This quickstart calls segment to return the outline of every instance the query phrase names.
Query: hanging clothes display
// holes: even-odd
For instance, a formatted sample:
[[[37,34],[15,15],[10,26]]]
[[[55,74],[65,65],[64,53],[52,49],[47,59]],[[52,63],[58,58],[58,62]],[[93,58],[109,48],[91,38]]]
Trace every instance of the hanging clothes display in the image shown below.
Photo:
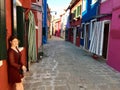
[[[93,33],[92,38],[91,36],[91,41],[89,51],[92,53],[96,54],[100,56],[102,56],[103,47],[103,43],[104,31],[104,22],[102,21],[98,21],[100,22],[96,22],[94,26]]]
[[[36,47],[36,33],[35,29],[36,31],[35,26],[35,22],[34,15],[31,10],[28,15],[29,20],[29,24],[28,37],[28,60],[32,62],[36,62],[37,58],[37,53],[36,50],[37,52]]]

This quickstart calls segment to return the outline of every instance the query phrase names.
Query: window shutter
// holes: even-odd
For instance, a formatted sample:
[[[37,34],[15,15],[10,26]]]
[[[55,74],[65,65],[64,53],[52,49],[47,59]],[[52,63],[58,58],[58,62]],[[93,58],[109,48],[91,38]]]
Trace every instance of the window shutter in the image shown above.
[[[0,60],[3,60],[7,58],[7,54],[6,41],[6,23],[5,20],[6,22],[5,18],[6,14],[5,16],[5,1],[4,0],[0,0]]]
[[[76,18],[76,8],[74,11],[74,18]]]
[[[80,14],[80,6],[78,6],[77,9],[77,18]]]
[[[80,16],[82,11],[82,6],[80,4]]]

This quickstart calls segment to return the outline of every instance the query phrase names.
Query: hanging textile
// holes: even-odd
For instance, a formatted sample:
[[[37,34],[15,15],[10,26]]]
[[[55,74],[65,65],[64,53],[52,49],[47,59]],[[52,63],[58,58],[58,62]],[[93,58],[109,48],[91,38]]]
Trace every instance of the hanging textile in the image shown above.
[[[37,53],[36,50],[37,52],[36,47],[36,37],[35,24],[34,14],[33,14],[31,10],[28,15],[29,20],[29,24],[28,37],[28,60],[32,62],[35,62],[37,59]]]
[[[89,51],[92,53],[96,54],[100,56],[102,56],[103,47],[103,43],[104,29],[104,25],[103,21],[98,21],[100,22],[96,22],[94,26],[93,33],[92,38],[91,36],[91,41]]]

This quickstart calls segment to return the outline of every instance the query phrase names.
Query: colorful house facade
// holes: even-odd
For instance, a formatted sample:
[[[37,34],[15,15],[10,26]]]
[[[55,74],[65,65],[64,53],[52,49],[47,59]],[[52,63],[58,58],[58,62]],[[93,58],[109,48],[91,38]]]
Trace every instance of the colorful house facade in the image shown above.
[[[87,50],[89,50],[90,43],[92,35],[94,23],[96,20],[95,16],[98,15],[99,9],[99,0],[82,0],[83,4],[82,2],[82,8],[83,6],[82,11],[82,21],[81,28],[82,26],[81,35],[81,43],[80,41],[81,47],[82,47]]]
[[[54,31],[55,29],[54,33],[55,31],[55,36],[60,37],[61,25],[61,19],[60,18],[56,18],[54,22]]]
[[[76,45],[79,46],[80,46],[80,27],[81,23],[82,13],[81,14],[82,10],[82,0],[72,0],[69,7],[68,7],[70,10],[70,28],[68,32],[68,36],[70,41],[71,42]]]
[[[0,39],[1,42],[3,42],[3,44],[1,44],[0,48],[4,48],[0,50],[0,59],[2,63],[0,67],[0,90],[10,90],[8,83],[7,70],[7,50],[9,46],[8,40],[11,35],[15,34],[16,27],[14,25],[16,24],[14,24],[16,19],[12,19],[14,18],[14,14],[11,13],[16,12],[12,10],[15,9],[13,10],[18,9],[18,7],[22,5],[21,3],[23,1],[21,0],[21,2],[19,0],[13,1],[15,0],[4,1],[6,0],[2,1],[2,0],[0,2],[1,5],[4,5],[0,7],[1,8],[0,11],[0,18],[3,18],[1,19],[0,20],[2,20],[3,23],[0,23],[0,30],[2,30],[4,31],[1,31],[1,35],[3,35]],[[24,4],[26,8],[30,8],[31,3],[32,2],[28,0],[28,2],[27,0]],[[24,54],[23,58],[24,57],[26,59],[24,56],[26,56],[25,53],[26,53],[26,49],[25,48],[23,52],[22,50],[22,54]],[[13,5],[15,5],[16,3],[17,7]],[[22,47],[22,43],[23,43],[22,41],[21,45]],[[26,6],[25,4],[26,2]],[[18,23],[17,21],[16,23]],[[1,11],[2,10],[4,11]],[[2,27],[3,26],[5,27]],[[2,55],[3,54],[5,55]]]
[[[111,25],[112,13],[112,5],[111,7],[112,1],[108,0],[107,1],[106,3],[105,0],[101,0],[99,8],[99,15],[96,16],[97,20],[99,20],[95,23],[94,27],[95,26],[100,29],[98,30],[99,29],[95,29],[97,32],[98,33],[99,31],[100,34],[99,33],[99,37],[101,41],[99,45],[101,45],[99,49],[95,50],[97,52],[98,50],[99,53],[95,53],[98,55],[102,57],[107,60],[108,58],[107,59],[108,55],[108,46],[109,38],[110,32],[109,34]],[[100,30],[102,32],[100,33],[99,30]],[[106,8],[108,9],[105,9]]]
[[[120,10],[120,5],[119,0],[106,0],[103,2],[103,6],[104,5],[107,7],[105,4],[110,3],[112,6],[112,17],[110,25],[110,31],[109,40],[108,45],[109,43],[108,47],[107,64],[114,68],[115,69],[119,71],[120,71],[120,57],[119,53],[120,47],[119,49],[120,43],[120,24],[119,26],[120,20],[120,12],[119,14]]]
[[[66,40],[68,40],[68,30],[70,26],[69,22],[69,18],[70,10],[68,9],[66,10],[65,10],[63,14],[61,16],[61,37]]]
[[[32,37],[34,36],[35,42],[34,47],[32,48],[36,48],[35,53],[36,54],[35,57],[37,60],[37,55],[38,49],[41,45],[42,38],[40,37],[42,29],[41,30],[42,22],[42,18],[39,21],[38,17],[42,17],[41,14],[41,0],[38,1],[40,2],[36,2],[36,0],[11,0],[7,1],[5,0],[1,0],[0,3],[1,7],[0,5],[0,35],[3,35],[1,36],[0,37],[0,42],[2,42],[2,44],[0,44],[0,90],[11,90],[8,83],[7,68],[7,49],[9,48],[9,44],[8,40],[11,35],[15,35],[19,38],[20,42],[20,47],[24,47],[24,50],[22,52],[22,59],[25,63],[27,62],[29,58],[27,57],[29,56],[28,51],[28,45],[30,45],[28,41],[30,35],[29,35],[30,23],[29,19],[30,19],[29,15],[31,14],[32,15],[34,20],[35,20],[34,27],[34,35],[32,33]],[[40,8],[39,9],[39,10],[36,9]],[[39,31],[36,30],[38,29]],[[40,40],[41,38],[41,42]],[[29,70],[29,67],[28,68]]]
[[[9,0],[9,1],[5,3],[5,1],[1,0],[0,3],[0,5],[4,5],[2,6],[0,6],[0,32],[1,30],[0,35],[3,35],[3,37],[0,37],[0,42],[2,42],[4,43],[1,43],[0,48],[1,49],[0,52],[0,89],[3,90],[1,89],[8,90],[8,84],[7,69],[7,50],[6,52],[7,48],[7,44],[6,46],[7,43],[5,35],[6,35],[6,30],[7,29],[10,29],[11,31],[11,24],[10,23],[11,23],[11,19],[10,18],[8,22],[8,17],[6,21],[7,14],[8,16],[10,12],[11,13],[9,8],[11,7],[9,3],[10,3],[11,0]],[[8,7],[7,10],[5,9],[6,5]],[[8,25],[9,23],[10,25],[8,26],[7,26]],[[7,23],[7,25],[6,25],[6,23]],[[10,31],[9,33],[11,33]]]
[[[120,71],[120,57],[118,53],[119,52],[119,48],[120,42],[119,44],[120,35],[119,24],[120,20],[120,16],[119,11],[120,13],[120,7],[119,0],[99,0],[101,1],[95,0],[83,0],[83,7],[82,20],[82,24],[84,32],[84,39],[82,43],[81,43],[84,48],[88,50],[92,53],[98,55],[100,57],[101,57],[106,60],[106,63],[113,68],[119,71]],[[93,6],[91,6],[92,1],[96,1],[93,4]],[[87,38],[86,40],[86,36],[88,36]],[[87,30],[88,28],[88,32]],[[87,46],[86,44],[87,42]],[[87,4],[84,4],[85,3]],[[85,8],[87,9],[84,9]]]

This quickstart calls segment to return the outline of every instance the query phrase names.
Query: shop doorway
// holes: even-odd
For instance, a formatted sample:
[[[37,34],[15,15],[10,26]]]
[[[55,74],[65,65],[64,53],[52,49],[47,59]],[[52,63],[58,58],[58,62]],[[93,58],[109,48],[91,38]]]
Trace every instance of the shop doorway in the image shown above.
[[[89,40],[89,28],[90,24],[88,22],[85,26],[85,30],[84,43],[84,47],[87,51],[88,50]]]
[[[74,27],[73,30],[73,44],[76,44],[76,27]]]
[[[102,57],[106,59],[107,57],[108,45],[108,40],[110,27],[110,23],[111,22],[107,21],[105,22],[104,23],[104,35],[103,44],[103,48]]]

